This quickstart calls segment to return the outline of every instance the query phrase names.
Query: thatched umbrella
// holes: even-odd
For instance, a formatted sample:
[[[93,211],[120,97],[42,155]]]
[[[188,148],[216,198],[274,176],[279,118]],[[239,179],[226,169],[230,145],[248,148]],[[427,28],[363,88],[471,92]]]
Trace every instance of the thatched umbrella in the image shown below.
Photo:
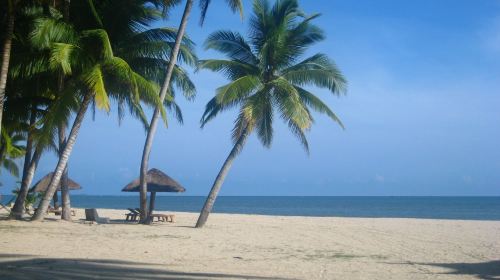
[[[38,181],[29,191],[30,192],[43,192],[47,191],[48,187],[53,176],[53,172],[50,172]],[[79,184],[72,180],[72,179],[68,178],[68,190],[78,190],[82,188]],[[57,189],[57,190],[54,194],[54,207],[57,208],[57,191],[61,191],[61,185],[60,183]]]
[[[185,192],[185,188],[173,179],[161,171],[157,169],[153,168],[147,172],[146,180],[147,182],[147,191],[151,193],[150,200],[150,204],[149,215],[153,212],[156,194],[156,192]],[[140,178],[137,178],[122,189],[123,192],[140,192]]]
[[[47,190],[51,180],[53,176],[53,172],[50,172],[38,181],[29,191],[30,192],[44,192]],[[68,178],[68,189],[71,190],[78,190],[82,188],[79,184],[72,180],[72,179]],[[61,184],[58,185],[57,191],[61,191]]]

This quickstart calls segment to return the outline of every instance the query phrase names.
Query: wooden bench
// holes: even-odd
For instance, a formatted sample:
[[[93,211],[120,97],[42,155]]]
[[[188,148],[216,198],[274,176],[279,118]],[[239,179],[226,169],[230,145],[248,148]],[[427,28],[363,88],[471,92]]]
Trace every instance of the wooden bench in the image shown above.
[[[174,223],[175,221],[175,215],[171,214],[151,214],[150,216],[153,221],[154,221],[154,218],[157,218],[157,221],[165,222],[169,222]]]

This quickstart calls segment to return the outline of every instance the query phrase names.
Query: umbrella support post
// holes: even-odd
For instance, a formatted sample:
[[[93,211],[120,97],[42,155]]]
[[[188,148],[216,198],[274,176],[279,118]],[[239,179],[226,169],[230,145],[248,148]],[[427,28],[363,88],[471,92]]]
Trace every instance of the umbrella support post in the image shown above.
[[[149,211],[148,217],[151,223],[153,218],[151,216],[153,213],[155,203],[156,193],[157,192],[151,192],[150,198]]]

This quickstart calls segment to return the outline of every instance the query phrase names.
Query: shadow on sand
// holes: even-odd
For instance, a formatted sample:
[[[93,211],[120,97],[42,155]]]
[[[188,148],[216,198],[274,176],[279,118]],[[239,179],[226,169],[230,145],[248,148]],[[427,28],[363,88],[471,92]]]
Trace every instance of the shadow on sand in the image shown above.
[[[491,261],[478,263],[416,263],[420,265],[439,267],[449,269],[452,271],[443,273],[443,274],[460,275],[467,275],[474,276],[480,279],[492,280],[496,280],[500,279],[500,260]]]
[[[274,279],[285,279],[283,278],[273,278],[247,275],[212,273],[194,273],[174,271],[162,268],[163,265],[113,260],[85,259],[69,259],[43,258],[27,255],[5,254],[0,254],[0,279],[12,279],[16,280],[27,279],[51,279],[55,280],[70,279],[105,279],[109,280],[128,279],[145,279],[149,280],[164,279],[257,279],[261,280]],[[9,260],[9,258],[22,258],[24,259]]]

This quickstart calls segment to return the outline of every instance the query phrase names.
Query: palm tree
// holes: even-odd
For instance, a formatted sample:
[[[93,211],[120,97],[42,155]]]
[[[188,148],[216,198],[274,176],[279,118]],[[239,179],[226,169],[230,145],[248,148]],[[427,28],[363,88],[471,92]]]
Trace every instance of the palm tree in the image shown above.
[[[85,0],[73,0],[71,22],[68,21],[70,0],[59,1],[23,3],[22,8],[16,15],[16,25],[7,92],[7,100],[4,117],[8,118],[7,123],[24,123],[27,142],[21,187],[11,216],[21,219],[25,200],[39,160],[43,152],[48,148],[59,153],[63,150],[66,127],[71,114],[78,109],[78,100],[74,94],[64,94],[66,80],[71,78],[71,73],[65,76],[62,67],[53,67],[58,64],[48,47],[49,41],[62,38],[51,38],[57,35],[65,34],[64,30],[58,34],[57,30],[71,24],[75,30],[83,30],[96,24],[96,14],[107,20],[97,20],[110,32],[109,36],[114,38],[112,47],[115,56],[123,57],[130,65],[133,70],[149,80],[158,82],[158,77],[165,68],[164,54],[169,53],[172,43],[167,40],[175,38],[175,30],[163,28],[145,30],[145,24],[163,18],[170,7],[180,0],[165,1],[161,0],[129,1],[125,2],[118,0],[99,1],[97,6]],[[107,79],[108,88],[117,92],[107,92],[111,99],[115,99],[118,109],[119,121],[123,117],[125,106],[130,107],[130,113],[139,118],[147,125],[147,121],[135,97],[127,96],[119,93],[130,91],[128,84],[119,84],[118,79]],[[177,67],[173,78],[177,87],[183,90],[186,95],[194,94],[194,86],[183,69]],[[197,60],[193,53],[193,43],[185,39],[181,48],[181,60],[193,66]],[[65,191],[64,177],[65,171],[61,179],[63,207],[63,220],[65,212],[69,213],[69,193]],[[182,120],[181,111],[170,96],[165,102],[166,108],[174,110],[175,115]],[[140,96],[149,105],[155,105],[158,101],[157,95],[152,95],[146,101],[147,95]],[[43,37],[38,33],[37,40],[29,39],[43,28],[54,31],[52,35],[47,31]],[[50,17],[53,21],[43,21]],[[63,24],[49,24],[50,22]]]
[[[141,210],[140,223],[150,223],[151,221],[148,216],[147,197],[147,187],[146,176],[148,168],[148,164],[153,142],[157,127],[161,108],[157,107],[155,109],[150,123],[145,142],[141,161],[140,174],[140,208]],[[163,103],[167,94],[167,90],[168,90],[179,52],[182,39],[184,35],[193,4],[195,0],[186,0],[186,3],[179,27],[174,46],[170,55],[170,59],[162,86],[160,92],[160,101]],[[243,11],[242,0],[225,0],[233,12],[238,11],[242,17]],[[200,24],[203,24],[207,10],[211,0],[200,0],[201,15]]]
[[[38,20],[32,39],[39,46],[45,45],[50,52],[50,66],[61,71],[66,75],[72,75],[65,83],[64,91],[55,103],[55,108],[60,104],[64,104],[65,100],[80,96],[79,108],[65,144],[60,154],[59,160],[48,188],[32,220],[39,220],[43,219],[51,199],[59,184],[86,112],[91,102],[95,103],[98,108],[109,111],[110,107],[110,98],[119,95],[127,96],[135,104],[133,108],[138,108],[141,99],[147,102],[153,100],[154,105],[158,104],[157,89],[154,84],[132,70],[126,61],[114,55],[111,42],[105,29],[102,29],[102,23],[98,14],[94,13],[95,19],[94,25],[99,28],[79,30],[64,22],[48,18]],[[45,126],[49,123],[62,123],[52,121],[60,116],[57,109],[53,109],[44,117]],[[88,1],[91,9],[95,10],[92,1]],[[57,125],[53,125],[51,129],[57,129]]]
[[[12,39],[14,31],[15,19],[17,0],[7,0],[6,11],[7,25],[6,23],[5,30],[2,48],[2,61],[0,71],[0,133],[1,131],[2,123],[3,109],[5,97],[5,92],[9,68],[11,48],[12,44]]]
[[[35,18],[44,17],[44,12],[42,7],[36,3],[29,5],[25,4],[16,16],[16,27],[14,31],[13,51],[11,57],[10,67],[6,92],[6,100],[4,110],[4,120],[9,124],[16,124],[23,127],[23,132],[26,136],[26,151],[24,157],[24,163],[21,180],[21,186],[16,199],[11,215],[12,218],[21,219],[24,211],[24,206],[28,191],[30,185],[34,175],[38,161],[47,146],[38,145],[36,139],[39,128],[38,122],[49,106],[52,99],[48,93],[53,85],[52,73],[49,70],[48,63],[40,63],[49,60],[47,56],[33,48],[28,39]]]
[[[209,101],[201,121],[202,127],[215,117],[222,111],[237,107],[239,111],[232,133],[234,145],[217,176],[195,226],[199,228],[205,224],[224,180],[235,158],[242,149],[249,135],[256,130],[258,138],[265,147],[270,147],[273,135],[274,110],[278,112],[281,118],[300,141],[308,153],[309,149],[305,133],[311,126],[313,122],[311,111],[316,111],[325,114],[342,127],[342,123],[326,104],[304,87],[313,86],[327,89],[336,96],[345,91],[346,81],[337,67],[325,54],[318,54],[299,60],[310,46],[324,38],[323,31],[311,23],[313,19],[317,18],[318,14],[308,16],[299,8],[296,0],[277,0],[272,8],[267,0],[255,0],[253,6],[253,15],[250,21],[250,43],[242,35],[229,31],[218,31],[209,36],[205,44],[206,49],[216,50],[226,55],[228,59],[216,59],[200,61],[199,68],[224,73],[232,82],[217,89],[215,97]]]

